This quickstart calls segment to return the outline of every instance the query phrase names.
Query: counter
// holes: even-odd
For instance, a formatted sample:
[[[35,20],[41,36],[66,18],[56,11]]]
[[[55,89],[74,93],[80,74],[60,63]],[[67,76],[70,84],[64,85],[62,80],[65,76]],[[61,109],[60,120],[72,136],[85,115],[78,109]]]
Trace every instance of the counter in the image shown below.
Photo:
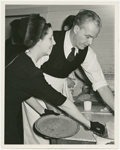
[[[90,111],[84,111],[82,103],[78,103],[77,106],[78,108],[87,119],[93,121],[97,121],[103,124],[107,124],[105,123],[112,121],[110,122],[114,122],[114,117],[112,113],[108,112],[101,112],[101,109],[105,107],[105,106],[100,103],[93,103],[92,110]],[[88,130],[85,130],[80,124],[80,129],[78,133],[71,137],[62,139],[51,139],[51,144],[96,144],[96,140],[93,135],[93,132]]]
[[[85,130],[80,124],[80,129],[78,133],[71,137],[62,139],[56,139],[58,140],[53,139],[51,140],[51,144],[96,144],[96,140],[93,135],[93,132],[88,130]],[[114,118],[112,114],[106,114],[104,113],[100,114],[88,113],[84,113],[84,114],[86,117],[87,118],[92,121],[97,121],[104,124],[110,121],[113,122],[114,122]]]

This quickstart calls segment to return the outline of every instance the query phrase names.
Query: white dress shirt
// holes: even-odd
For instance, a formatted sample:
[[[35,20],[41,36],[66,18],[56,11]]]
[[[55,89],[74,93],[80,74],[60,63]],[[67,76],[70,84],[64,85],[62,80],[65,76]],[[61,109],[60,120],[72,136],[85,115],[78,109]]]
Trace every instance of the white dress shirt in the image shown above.
[[[95,53],[92,49],[93,48],[88,47],[88,52],[84,61],[81,65],[87,76],[92,83],[93,89],[95,91],[103,86],[105,86],[109,84],[106,81],[101,68],[99,63],[97,59],[97,57]],[[64,47],[64,51],[66,59],[67,57],[71,51],[72,46],[73,47],[71,42],[70,39],[70,31],[67,31],[65,36]],[[76,47],[75,54],[75,56],[77,52],[78,54],[78,50]]]
[[[73,46],[70,40],[70,31],[67,31],[65,35],[64,46],[64,52],[66,59],[71,51],[71,49]],[[75,55],[79,52],[77,48],[75,46]]]

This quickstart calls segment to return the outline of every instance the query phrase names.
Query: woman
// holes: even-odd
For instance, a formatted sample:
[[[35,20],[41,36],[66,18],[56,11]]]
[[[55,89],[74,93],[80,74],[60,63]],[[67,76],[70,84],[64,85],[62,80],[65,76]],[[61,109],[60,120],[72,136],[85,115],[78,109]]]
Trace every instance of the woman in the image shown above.
[[[37,111],[38,115],[44,113],[44,108],[36,102],[38,101],[33,101],[30,103],[27,99],[32,96],[36,96],[40,98],[43,97],[47,99],[47,97],[45,93],[42,89],[43,85],[45,84],[41,82],[45,82],[46,85],[51,89],[51,88],[44,80],[44,78],[41,71],[36,68],[36,64],[37,60],[43,56],[48,55],[50,54],[52,47],[55,43],[54,39],[53,38],[53,32],[51,26],[51,24],[46,23],[44,18],[43,18],[38,15],[32,14],[29,18],[25,18],[21,19],[22,27],[24,27],[24,29],[20,29],[20,33],[23,39],[24,36],[24,41],[25,45],[30,48],[24,53],[22,53],[9,63],[6,67],[5,74],[6,72],[5,85],[5,144],[23,144],[23,137],[22,116],[22,111],[21,106],[22,102],[26,100],[27,103]],[[40,76],[41,85],[40,83],[38,89],[37,87],[37,82],[39,82],[39,81]],[[25,29],[25,24],[28,24],[27,31],[23,30]],[[46,143],[45,139],[41,142]],[[49,97],[50,93],[48,93]],[[40,91],[35,91],[38,90]]]
[[[70,115],[81,123],[85,125],[88,129],[93,131],[98,134],[103,134],[105,129],[105,127],[101,124],[97,122],[92,122],[88,120],[84,117],[73,103],[60,93],[58,92],[49,85],[44,78],[42,70],[37,67],[37,63],[39,59],[46,55],[49,55],[55,42],[53,38],[53,32],[50,24],[47,24],[44,18],[43,18],[38,15],[34,14],[26,18],[21,19],[21,26],[20,33],[21,35],[24,39],[24,43],[28,48],[29,49],[19,55],[6,66],[5,83],[5,144],[23,144],[23,136],[22,115],[22,111],[21,106],[22,102],[26,102],[39,114],[41,114],[46,113],[46,109],[40,105],[36,99],[31,99],[32,96],[39,99],[43,99],[41,100],[47,102],[54,106],[58,107]],[[36,140],[35,143],[30,143],[32,144],[36,144]]]

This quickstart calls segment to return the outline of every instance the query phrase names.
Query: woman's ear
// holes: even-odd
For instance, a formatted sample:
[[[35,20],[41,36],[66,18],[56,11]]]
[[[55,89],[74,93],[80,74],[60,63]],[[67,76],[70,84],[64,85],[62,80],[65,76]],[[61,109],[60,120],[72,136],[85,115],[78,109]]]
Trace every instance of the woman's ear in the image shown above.
[[[36,45],[38,45],[39,46],[42,40],[40,38]]]
[[[77,33],[80,29],[78,25],[75,25],[73,29],[75,34],[77,34]]]

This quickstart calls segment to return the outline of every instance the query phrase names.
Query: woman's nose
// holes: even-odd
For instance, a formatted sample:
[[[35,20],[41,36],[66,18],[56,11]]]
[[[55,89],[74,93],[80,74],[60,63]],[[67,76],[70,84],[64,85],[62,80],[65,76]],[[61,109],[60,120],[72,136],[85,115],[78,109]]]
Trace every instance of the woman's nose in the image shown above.
[[[56,43],[54,39],[53,37],[52,44],[55,45]]]

